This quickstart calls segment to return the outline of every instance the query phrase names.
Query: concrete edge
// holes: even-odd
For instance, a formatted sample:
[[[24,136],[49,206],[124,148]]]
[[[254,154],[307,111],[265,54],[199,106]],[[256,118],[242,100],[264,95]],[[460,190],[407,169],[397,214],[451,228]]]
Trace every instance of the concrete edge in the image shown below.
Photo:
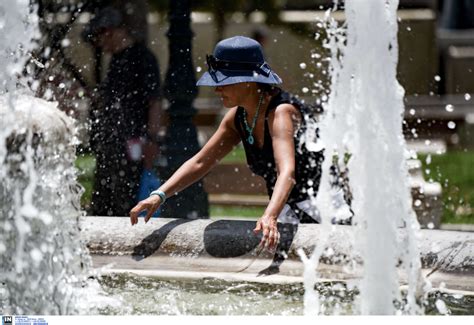
[[[256,249],[260,239],[253,234],[254,221],[236,220],[216,220],[204,219],[194,220],[172,219],[152,219],[146,225],[142,222],[132,227],[128,217],[85,217],[81,221],[82,234],[92,254],[148,256],[171,255],[193,257],[225,257],[272,258],[271,254],[264,252],[257,256]],[[474,233],[436,230],[420,230],[421,238],[419,242],[423,267],[445,272],[466,272],[474,274]],[[357,231],[356,227],[346,226],[329,226],[331,233],[328,239],[328,248],[322,256],[321,263],[330,264],[344,264],[351,260],[361,262],[361,257],[352,243],[356,242]],[[318,244],[318,240],[327,229],[315,224],[301,224],[298,228],[287,251],[289,259],[299,259],[298,250],[303,250],[308,256]],[[399,231],[399,243],[403,245],[406,235],[402,227]]]

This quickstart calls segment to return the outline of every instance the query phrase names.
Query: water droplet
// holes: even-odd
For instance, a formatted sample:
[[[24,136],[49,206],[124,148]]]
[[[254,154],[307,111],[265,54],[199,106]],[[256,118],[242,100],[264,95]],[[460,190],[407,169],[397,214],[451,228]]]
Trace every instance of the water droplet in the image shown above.
[[[411,31],[411,27],[409,26],[407,26],[406,30],[409,31]]]
[[[434,229],[434,223],[431,222],[427,224],[428,229]]]
[[[43,255],[40,250],[35,248],[30,253],[30,255],[32,259],[35,263],[38,263],[42,261]]]
[[[448,310],[446,306],[445,302],[440,299],[437,299],[435,303],[436,307],[440,314],[447,314],[448,312]]]
[[[454,110],[454,106],[450,104],[449,104],[445,106],[445,110],[448,112],[453,112]]]
[[[449,121],[447,125],[449,129],[455,129],[456,125],[457,124],[453,121]]]
[[[468,101],[471,99],[471,95],[468,93],[467,92],[464,96],[465,100]]]
[[[442,79],[441,78],[439,75],[435,75],[434,80],[438,82]]]
[[[431,162],[431,156],[429,153],[426,158],[426,164],[430,164]]]
[[[302,90],[303,93],[307,93],[309,90],[309,88],[305,87],[303,87]]]
[[[68,39],[66,38],[61,41],[61,46],[64,47],[69,47],[71,43],[72,42]]]
[[[414,116],[416,112],[416,110],[414,109],[410,109],[409,112],[410,115]]]
[[[301,69],[306,69],[307,66],[306,63],[302,62],[303,63],[299,63],[301,64],[299,65]]]
[[[421,206],[421,202],[422,204],[421,200],[418,199],[414,201],[414,206],[418,207]]]
[[[202,69],[199,65],[197,68],[196,66],[196,71],[199,72],[203,71],[202,70]]]

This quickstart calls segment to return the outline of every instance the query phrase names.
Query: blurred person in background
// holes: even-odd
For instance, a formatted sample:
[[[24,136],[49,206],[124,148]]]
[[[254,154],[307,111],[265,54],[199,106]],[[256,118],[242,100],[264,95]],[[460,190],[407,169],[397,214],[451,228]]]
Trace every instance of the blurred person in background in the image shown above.
[[[96,156],[96,167],[90,214],[104,216],[126,216],[135,203],[147,197],[160,183],[153,166],[159,152],[158,137],[162,114],[160,86],[160,74],[158,61],[146,44],[146,33],[135,31],[126,21],[137,20],[126,16],[134,14],[126,4],[120,9],[111,6],[101,9],[90,22],[83,32],[83,37],[94,46],[111,55],[105,78],[98,84],[96,97],[91,112],[91,147]]]
[[[261,26],[254,28],[250,37],[258,42],[259,42],[262,47],[262,49],[265,48],[269,37],[269,31],[265,28]]]

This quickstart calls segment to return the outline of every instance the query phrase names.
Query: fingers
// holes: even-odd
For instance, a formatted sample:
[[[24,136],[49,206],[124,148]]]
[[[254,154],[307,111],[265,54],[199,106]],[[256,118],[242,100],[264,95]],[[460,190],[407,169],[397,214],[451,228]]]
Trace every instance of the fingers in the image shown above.
[[[261,221],[259,220],[258,219],[256,226],[254,230],[253,229],[254,234],[256,234],[261,231],[262,227]]]
[[[130,218],[131,224],[132,226],[138,223],[138,216],[144,209],[142,204],[140,201],[130,212]]]
[[[279,233],[277,229],[275,228],[269,230],[268,235],[266,239],[265,245],[269,250],[273,251],[276,247],[278,243],[279,239]]]
[[[280,235],[277,229],[276,228],[270,232],[268,246],[272,251],[275,250],[279,241]]]
[[[274,245],[276,239],[275,232],[273,229],[269,231],[269,235],[267,241],[267,245],[269,249],[272,249]]]
[[[144,220],[146,224],[149,220],[153,215],[157,209],[158,208],[153,205],[151,205],[150,208],[147,209],[147,214]]]
[[[149,220],[157,210],[161,203],[161,199],[158,197],[151,197],[139,202],[130,212],[130,218],[131,224],[132,226],[138,223],[138,218],[142,212],[147,211],[147,213],[145,217],[145,223],[149,221]]]
[[[259,229],[263,229],[262,233],[263,235],[261,240],[259,244],[259,249],[264,248],[266,248],[270,250],[274,250],[276,247],[279,241],[280,237],[280,235],[276,226],[277,225],[265,225],[264,223],[262,228],[262,224],[258,224],[256,230]]]
[[[264,225],[262,233],[263,236],[262,237],[261,244],[264,245],[265,248],[268,247],[268,242],[269,238],[270,230],[268,226],[269,225]]]

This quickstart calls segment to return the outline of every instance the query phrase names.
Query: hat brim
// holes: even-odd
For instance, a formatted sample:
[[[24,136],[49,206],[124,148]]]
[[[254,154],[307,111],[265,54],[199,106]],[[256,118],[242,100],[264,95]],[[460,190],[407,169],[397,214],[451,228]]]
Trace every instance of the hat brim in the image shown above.
[[[197,82],[197,86],[221,86],[234,84],[248,82],[253,82],[269,84],[281,84],[282,80],[277,74],[272,71],[270,72],[269,77],[255,72],[249,71],[241,71],[217,70],[214,74],[214,79],[209,72],[205,72]]]

